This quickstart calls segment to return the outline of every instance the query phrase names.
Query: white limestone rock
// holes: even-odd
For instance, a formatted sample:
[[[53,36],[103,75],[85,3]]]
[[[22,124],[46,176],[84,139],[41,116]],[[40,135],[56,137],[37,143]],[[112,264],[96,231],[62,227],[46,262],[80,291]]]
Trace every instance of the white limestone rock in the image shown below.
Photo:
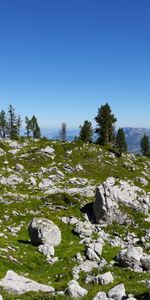
[[[121,284],[117,285],[111,289],[108,293],[108,297],[111,298],[112,298],[116,300],[120,300],[125,296],[126,296],[124,284]]]
[[[65,293],[71,297],[75,298],[79,298],[85,296],[87,294],[87,290],[81,287],[76,280],[73,280],[69,281],[69,282],[67,286],[67,288],[65,292]]]
[[[31,222],[30,222],[28,226],[28,230],[31,241],[32,244],[35,245],[47,244],[52,246],[56,246],[60,244],[61,240],[61,233],[58,227],[51,221],[44,218],[33,218]]]
[[[46,292],[50,292],[50,293],[54,292],[54,288],[50,286],[38,283],[37,282],[25,277],[21,275],[16,274],[14,271],[10,270],[8,270],[4,278],[0,280],[0,286],[7,290],[10,293],[18,294],[22,294],[30,291],[39,292],[39,291]]]
[[[92,300],[107,300],[108,299],[105,292],[98,292]]]
[[[48,154],[54,154],[54,150],[55,152],[54,148],[53,148],[49,146],[45,147],[45,148],[40,150],[40,152]]]
[[[114,279],[111,272],[109,272],[111,271],[107,272],[103,274],[98,275],[96,276],[94,281],[97,283],[102,284],[100,285],[105,285],[109,284],[109,283],[114,281]]]

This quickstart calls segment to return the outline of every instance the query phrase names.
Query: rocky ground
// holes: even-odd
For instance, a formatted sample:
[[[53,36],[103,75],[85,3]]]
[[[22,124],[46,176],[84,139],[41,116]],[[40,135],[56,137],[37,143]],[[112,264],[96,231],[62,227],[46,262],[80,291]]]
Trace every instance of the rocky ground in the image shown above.
[[[149,299],[150,279],[150,174],[150,160],[140,156],[128,154],[117,157],[112,149],[104,149],[97,145],[85,145],[80,142],[62,143],[58,141],[34,140],[23,139],[18,142],[6,139],[0,142],[0,295],[0,299],[65,299],[80,298],[89,300],[124,299]]]

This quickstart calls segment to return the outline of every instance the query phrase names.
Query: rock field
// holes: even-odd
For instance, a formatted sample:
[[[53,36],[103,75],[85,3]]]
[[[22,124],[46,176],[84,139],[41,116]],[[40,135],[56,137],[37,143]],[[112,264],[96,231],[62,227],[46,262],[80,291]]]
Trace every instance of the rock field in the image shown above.
[[[19,300],[32,299],[37,300],[59,299],[108,300],[122,300],[126,299],[131,300],[150,299],[150,159],[128,153],[118,157],[112,148],[102,148],[98,145],[84,144],[80,141],[69,143],[70,142],[49,141],[45,139],[37,140],[23,138],[19,141],[13,141],[6,139],[0,141],[0,299],[9,300]]]

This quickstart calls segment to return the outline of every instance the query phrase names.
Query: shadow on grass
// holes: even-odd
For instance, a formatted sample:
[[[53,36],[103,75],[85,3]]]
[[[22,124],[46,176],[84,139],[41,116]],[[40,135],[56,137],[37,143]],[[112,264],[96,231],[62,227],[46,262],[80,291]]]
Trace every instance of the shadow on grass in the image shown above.
[[[135,295],[135,298],[138,300],[149,300],[150,298],[150,296],[148,292],[140,295]]]
[[[88,218],[91,223],[94,223],[94,219],[93,206],[93,202],[91,202],[87,204],[80,209],[82,213],[87,214]]]
[[[31,241],[25,240],[18,240],[19,243],[26,244],[31,244]]]

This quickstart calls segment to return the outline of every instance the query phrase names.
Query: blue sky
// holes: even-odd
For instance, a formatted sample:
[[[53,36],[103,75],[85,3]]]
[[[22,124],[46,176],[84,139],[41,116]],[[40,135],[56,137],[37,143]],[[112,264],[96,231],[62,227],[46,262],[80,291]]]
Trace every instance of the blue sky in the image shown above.
[[[76,128],[87,119],[92,122],[97,113],[98,107],[108,102],[117,118],[117,126],[145,127],[150,128],[150,19],[150,0],[12,0],[0,0],[0,109],[7,110],[9,104],[13,105],[22,118],[26,115],[30,117],[34,114],[37,116],[40,126],[52,128],[59,127],[64,120],[69,127]]]

